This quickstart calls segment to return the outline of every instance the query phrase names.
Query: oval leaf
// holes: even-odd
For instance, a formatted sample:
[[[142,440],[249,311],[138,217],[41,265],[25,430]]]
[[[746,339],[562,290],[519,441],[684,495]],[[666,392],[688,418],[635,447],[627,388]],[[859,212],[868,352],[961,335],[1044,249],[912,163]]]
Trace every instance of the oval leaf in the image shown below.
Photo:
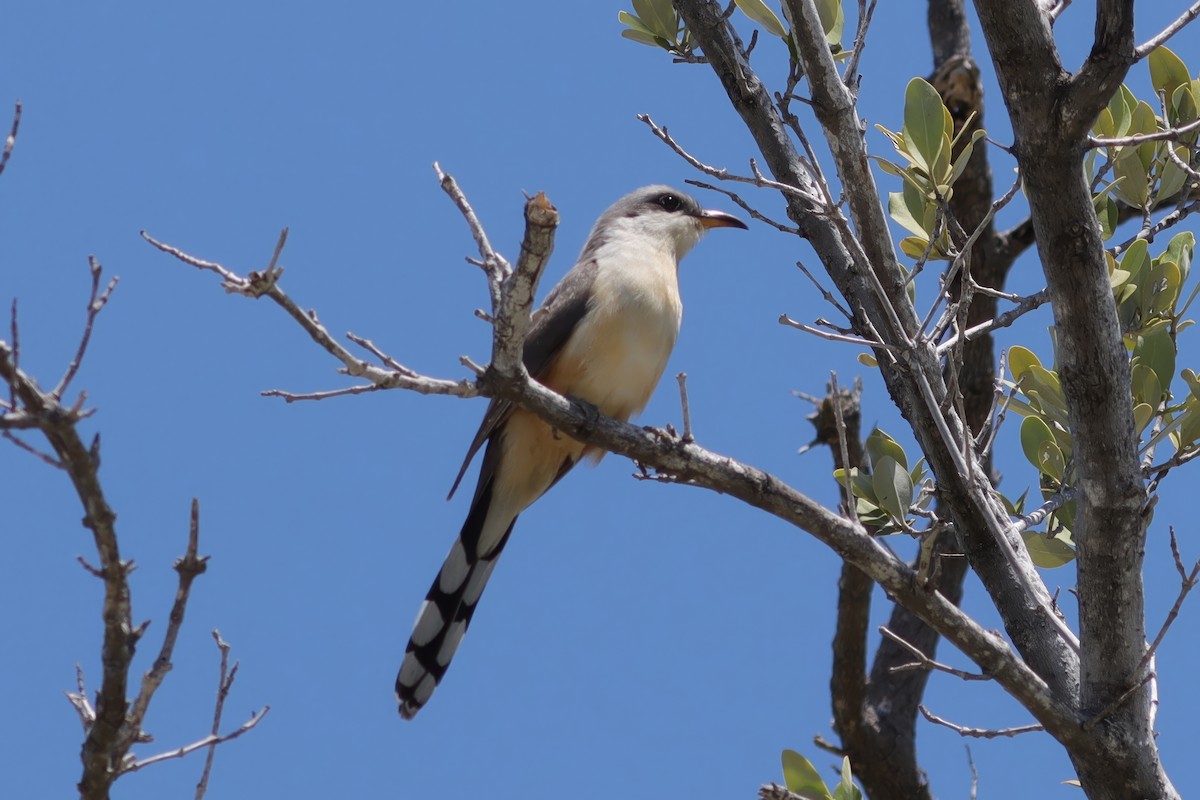
[[[1156,93],[1165,92],[1166,97],[1170,98],[1178,86],[1190,82],[1190,77],[1187,67],[1179,57],[1166,47],[1161,45],[1150,52],[1148,59],[1151,81]]]
[[[644,26],[654,34],[659,36],[670,42],[674,42],[678,32],[678,23],[676,15],[670,0],[632,0],[633,7]]]
[[[1060,567],[1075,559],[1075,550],[1059,539],[1049,537],[1037,532],[1029,531],[1022,531],[1022,536],[1031,559],[1037,567],[1050,569]]]
[[[833,800],[828,789],[811,763],[796,751],[785,749],[782,754],[782,763],[785,782],[788,790],[805,798],[815,800],[819,798],[823,800]]]
[[[1034,353],[1025,347],[1018,345],[1013,345],[1008,351],[1008,362],[1009,368],[1015,380],[1019,381],[1029,370],[1031,365],[1041,366],[1041,362]]]
[[[926,174],[932,175],[931,171],[936,163],[943,147],[944,132],[944,106],[936,89],[922,78],[914,78],[908,84],[905,95],[904,123],[903,134],[911,155],[919,157]]]
[[[780,20],[768,6],[761,0],[735,0],[737,6],[746,16],[763,27],[769,33],[780,38],[787,38],[787,33]]]
[[[888,455],[907,468],[907,459],[905,451],[897,441],[880,428],[874,428],[864,444],[873,466],[883,457]]]
[[[907,511],[913,500],[913,484],[907,471],[894,458],[884,455],[874,467],[872,481],[878,505],[896,520],[903,520],[907,515]]]
[[[1041,448],[1044,443],[1054,441],[1053,433],[1045,421],[1036,416],[1029,416],[1024,419],[1021,426],[1020,437],[1023,452],[1030,463],[1040,469],[1039,454]]]

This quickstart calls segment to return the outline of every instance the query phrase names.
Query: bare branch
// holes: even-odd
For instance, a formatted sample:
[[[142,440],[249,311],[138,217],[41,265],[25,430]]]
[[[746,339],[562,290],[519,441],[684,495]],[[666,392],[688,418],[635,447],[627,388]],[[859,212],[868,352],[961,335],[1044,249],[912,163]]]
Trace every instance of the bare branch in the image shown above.
[[[60,469],[66,469],[65,465],[60,461],[49,454],[39,450],[7,430],[2,430],[0,434],[3,438],[11,442],[19,448],[35,456],[48,465]],[[22,421],[29,421],[28,425],[22,425],[18,427],[36,428],[41,426],[38,422],[25,416]],[[8,428],[8,424],[0,427]]]
[[[524,370],[523,348],[530,323],[530,312],[539,281],[553,251],[555,231],[559,223],[558,212],[544,193],[540,192],[526,202],[524,213],[526,224],[517,264],[501,288],[501,304],[493,309],[493,343],[492,366],[505,373]]]
[[[1180,591],[1173,605],[1153,641],[1147,649],[1135,671],[1135,675],[1139,675],[1150,666],[1157,650],[1164,639],[1167,632],[1178,616],[1185,600],[1188,595],[1197,584],[1200,577],[1200,559],[1193,565],[1190,570],[1186,570],[1181,556],[1173,525],[1169,529],[1171,551],[1177,571],[1180,575],[1181,585]]]
[[[1150,133],[1111,138],[1088,136],[1088,147],[1094,148],[1105,147],[1118,147],[1131,146],[1154,141],[1177,141],[1185,135],[1200,129],[1200,118],[1175,128],[1170,128]]]
[[[692,431],[690,412],[686,383],[687,375],[685,372],[679,372],[676,377],[679,388],[682,413],[682,421],[683,429],[681,440],[688,443],[695,441]]]
[[[969,672],[949,666],[934,660],[925,655],[921,650],[893,632],[885,626],[879,626],[878,630],[882,635],[898,644],[913,656],[917,660],[909,664],[904,664],[892,667],[890,672],[896,672],[914,669],[941,671],[955,676],[967,681],[975,681],[992,680],[992,676],[986,674]]]
[[[269,704],[253,714],[242,726],[228,734],[221,736],[210,735],[190,744],[181,747],[175,750],[162,753],[131,763],[122,770],[122,774],[132,773],[157,763],[172,759],[184,757],[199,750],[221,744],[236,739],[256,727],[270,710]]]
[[[334,397],[363,394],[382,390],[387,387],[372,384],[358,385],[334,390],[306,393],[294,393],[277,389],[265,390],[259,393],[264,397],[278,397],[283,399],[288,403],[309,400],[321,400]]]
[[[935,724],[943,726],[955,731],[964,737],[981,738],[989,739],[1003,737],[1014,737],[1023,733],[1040,732],[1045,730],[1043,726],[1038,724],[991,730],[959,726],[930,712],[924,705],[920,705],[919,710],[926,719]]]
[[[217,697],[214,707],[213,723],[210,732],[210,738],[218,737],[224,704],[233,685],[238,668],[237,661],[230,670],[228,663],[231,648],[229,644],[223,640],[218,630],[214,629],[211,634],[221,654]],[[201,800],[205,794],[213,765],[217,746],[221,742],[218,738],[209,745],[204,767],[196,788],[194,800]],[[260,717],[269,711],[269,705],[262,710]],[[251,722],[257,725],[257,720],[252,718]]]
[[[763,214],[734,192],[725,189],[708,183],[692,179],[685,179],[685,183],[694,186],[723,194],[744,210],[753,218],[771,226],[782,232],[794,235],[801,235],[800,228],[781,223]]]
[[[75,356],[57,385],[51,393],[54,398],[61,398],[76,374],[86,353],[96,318],[108,301],[119,280],[117,276],[112,277],[102,293],[100,292],[101,264],[94,256],[89,256],[89,265],[91,276],[91,292],[88,304],[85,327]]]
[[[880,341],[873,341],[859,337],[826,331],[799,322],[782,313],[778,319],[779,324],[798,329],[828,340],[853,344],[868,348],[877,348],[893,352],[900,352],[900,348]]]
[[[825,205],[818,196],[805,189],[765,178],[752,163],[752,168],[755,173],[753,178],[730,173],[727,169],[712,167],[700,161],[689,153],[669,135],[667,128],[658,126],[647,114],[638,114],[636,118],[645,123],[657,137],[695,168],[704,173],[721,180],[746,183],[762,188],[772,188],[818,207]]]
[[[162,644],[150,670],[144,674],[139,691],[129,710],[123,745],[126,750],[132,745],[136,737],[141,734],[141,727],[154,695],[173,666],[171,660],[184,618],[192,584],[195,578],[206,571],[208,556],[198,556],[199,522],[199,502],[194,497],[191,504],[188,543],[184,555],[175,562],[174,568],[178,574],[176,592]]]
[[[15,104],[13,119],[9,133],[5,140],[3,149],[0,153],[0,174],[2,174],[7,164],[15,145],[22,113],[22,103],[18,100]]]
[[[830,392],[832,408],[834,416],[838,442],[838,451],[843,471],[843,482],[842,491],[847,513],[851,521],[856,524],[860,524],[857,512],[855,498],[851,490],[851,471],[848,444],[847,431],[842,409],[843,395],[839,388],[836,372],[830,372]]]
[[[95,721],[96,713],[89,700],[87,694],[82,666],[76,663],[76,671],[77,691],[64,693],[76,711],[83,727],[84,736],[87,735]]]
[[[399,363],[390,356],[380,350],[371,340],[360,337],[350,331],[345,336],[351,341],[375,355],[384,365],[397,372],[405,375],[409,377],[416,377],[416,373]],[[492,321],[489,316],[488,321]]]
[[[858,23],[850,57],[845,68],[843,79],[847,86],[857,93],[858,78],[857,73],[859,61],[866,44],[866,37],[878,0],[870,0],[869,6],[864,0],[859,0]]]
[[[467,398],[478,396],[479,392],[474,383],[467,381],[453,381],[411,374],[411,370],[385,370],[354,356],[343,345],[333,338],[312,312],[304,312],[279,286],[277,281],[283,269],[274,265],[287,234],[284,228],[270,267],[264,272],[252,272],[244,277],[218,263],[197,258],[175,247],[158,241],[144,231],[140,234],[151,245],[193,267],[217,273],[222,279],[222,286],[229,292],[253,298],[267,297],[286,311],[309,335],[315,342],[344,365],[344,373],[353,377],[364,378],[380,388],[404,388],[424,394],[443,394]],[[274,393],[270,396],[285,396]]]
[[[1182,14],[1162,31],[1134,49],[1134,59],[1139,60],[1145,57],[1156,48],[1167,41],[1200,15],[1200,2],[1195,2]]]

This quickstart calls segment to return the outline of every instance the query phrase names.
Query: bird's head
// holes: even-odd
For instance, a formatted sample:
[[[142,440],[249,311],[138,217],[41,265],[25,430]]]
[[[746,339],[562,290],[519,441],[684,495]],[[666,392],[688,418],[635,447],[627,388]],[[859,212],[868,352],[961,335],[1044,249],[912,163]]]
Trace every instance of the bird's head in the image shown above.
[[[699,240],[708,229],[720,227],[748,228],[746,224],[736,217],[721,211],[705,209],[691,196],[665,185],[652,185],[637,189],[614,203],[598,220],[589,239],[589,246],[594,247],[609,243],[616,238],[634,237],[671,251],[677,260],[683,257]]]

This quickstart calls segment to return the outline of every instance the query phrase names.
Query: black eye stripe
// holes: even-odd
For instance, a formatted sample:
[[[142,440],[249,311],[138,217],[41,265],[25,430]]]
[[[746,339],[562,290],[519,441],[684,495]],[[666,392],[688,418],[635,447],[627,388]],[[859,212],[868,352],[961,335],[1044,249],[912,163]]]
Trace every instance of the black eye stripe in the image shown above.
[[[670,193],[666,193],[656,198],[655,202],[666,211],[671,212],[679,211],[683,203],[677,195]]]

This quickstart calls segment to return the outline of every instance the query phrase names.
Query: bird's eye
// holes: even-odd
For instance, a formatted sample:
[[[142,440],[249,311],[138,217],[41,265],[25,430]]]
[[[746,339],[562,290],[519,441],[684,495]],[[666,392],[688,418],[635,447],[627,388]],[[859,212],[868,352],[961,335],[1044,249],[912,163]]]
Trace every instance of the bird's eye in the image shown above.
[[[668,193],[658,197],[656,202],[664,209],[669,212],[674,212],[679,210],[681,206],[681,201],[678,196]]]

